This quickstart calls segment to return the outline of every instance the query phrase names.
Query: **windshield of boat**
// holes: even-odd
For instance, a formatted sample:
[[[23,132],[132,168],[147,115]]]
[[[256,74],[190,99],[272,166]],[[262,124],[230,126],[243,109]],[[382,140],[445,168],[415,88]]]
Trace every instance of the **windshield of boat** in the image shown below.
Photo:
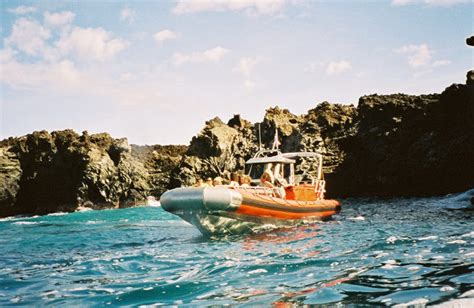
[[[263,173],[265,169],[265,164],[249,164],[245,166],[245,173],[249,175],[250,176],[252,180],[259,180]]]
[[[319,165],[319,157],[299,157],[295,160],[297,161],[295,171],[295,180],[298,184],[298,182],[305,182],[309,181],[318,180],[320,172],[318,167]]]
[[[258,183],[262,175],[267,167],[267,164],[261,163],[262,164],[257,163],[253,164],[247,164],[245,167],[245,173],[251,177],[253,183]],[[278,171],[279,175],[275,174],[274,173],[274,177],[281,178],[285,179],[287,183],[291,183],[291,179],[290,179],[292,172],[291,164],[273,163],[272,166],[272,172],[276,172],[275,169],[277,164],[283,167],[278,168],[279,172]]]

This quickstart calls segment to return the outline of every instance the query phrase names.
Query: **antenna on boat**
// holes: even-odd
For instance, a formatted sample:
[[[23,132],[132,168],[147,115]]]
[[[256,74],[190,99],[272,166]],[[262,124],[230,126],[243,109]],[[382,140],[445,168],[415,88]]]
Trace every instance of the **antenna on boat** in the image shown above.
[[[262,149],[261,144],[261,123],[258,123],[258,128],[259,144],[259,151]]]
[[[273,145],[272,146],[272,150],[274,150],[278,149],[281,144],[278,137],[278,130],[279,129],[275,128],[275,132]]]

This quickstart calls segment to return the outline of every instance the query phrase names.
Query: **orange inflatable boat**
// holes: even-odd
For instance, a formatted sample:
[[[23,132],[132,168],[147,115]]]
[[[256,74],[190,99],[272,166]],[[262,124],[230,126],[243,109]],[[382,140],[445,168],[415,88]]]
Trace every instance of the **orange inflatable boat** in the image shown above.
[[[259,151],[255,157],[246,162],[246,174],[251,178],[251,184],[239,186],[195,187],[177,188],[166,192],[160,199],[163,209],[179,216],[188,222],[194,225],[204,234],[229,233],[238,233],[253,230],[257,227],[269,224],[278,226],[295,224],[304,221],[325,220],[329,218],[340,210],[340,203],[336,200],[324,200],[325,182],[322,176],[322,156],[317,153],[282,153],[277,150]],[[309,168],[299,175],[295,175],[295,162],[304,160],[308,166],[315,165],[314,171]]]

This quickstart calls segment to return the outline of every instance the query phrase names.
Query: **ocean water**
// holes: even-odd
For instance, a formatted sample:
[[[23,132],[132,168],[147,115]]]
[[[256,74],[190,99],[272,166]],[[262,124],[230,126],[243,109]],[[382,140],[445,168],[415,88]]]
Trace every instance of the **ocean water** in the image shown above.
[[[157,207],[141,207],[126,209],[53,214],[48,216],[4,218],[0,220],[0,306],[19,305],[57,306],[62,305],[102,306],[111,305],[175,305],[184,306],[235,305],[239,306],[270,305],[285,307],[294,304],[338,304],[403,306],[459,303],[463,306],[474,306],[474,211],[469,211],[469,197],[474,194],[473,190],[461,194],[435,198],[391,199],[342,199],[342,211],[330,221],[251,234],[212,238],[204,237],[192,226]]]

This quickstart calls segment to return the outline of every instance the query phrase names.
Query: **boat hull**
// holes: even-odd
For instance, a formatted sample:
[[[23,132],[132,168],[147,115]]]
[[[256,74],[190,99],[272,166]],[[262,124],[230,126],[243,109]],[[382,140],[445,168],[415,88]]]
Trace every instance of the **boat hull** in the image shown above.
[[[340,203],[335,200],[326,200],[304,201],[287,200],[267,195],[263,195],[241,188],[212,187],[176,188],[165,193],[160,200],[163,209],[178,216],[197,227],[204,234],[215,234],[222,233],[233,234],[254,231],[267,225],[278,226],[294,225],[303,222],[328,219],[340,210]]]

